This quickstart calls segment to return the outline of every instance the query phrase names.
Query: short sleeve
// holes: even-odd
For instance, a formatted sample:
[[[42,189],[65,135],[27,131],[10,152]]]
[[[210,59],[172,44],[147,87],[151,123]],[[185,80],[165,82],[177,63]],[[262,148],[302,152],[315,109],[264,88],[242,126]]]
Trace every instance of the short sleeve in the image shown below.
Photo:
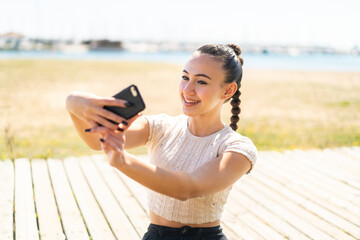
[[[225,143],[222,149],[221,153],[230,152],[234,152],[243,154],[251,163],[251,167],[249,171],[246,173],[250,173],[254,166],[257,160],[258,156],[257,148],[249,138],[242,136],[236,133],[236,134],[240,136],[236,137],[232,137],[228,139]]]
[[[149,125],[149,136],[145,146],[147,146],[151,149],[152,149],[155,143],[159,141],[164,134],[164,133],[166,129],[167,122],[166,120],[168,116],[165,114],[159,114],[155,115],[148,115],[143,117],[148,121]]]

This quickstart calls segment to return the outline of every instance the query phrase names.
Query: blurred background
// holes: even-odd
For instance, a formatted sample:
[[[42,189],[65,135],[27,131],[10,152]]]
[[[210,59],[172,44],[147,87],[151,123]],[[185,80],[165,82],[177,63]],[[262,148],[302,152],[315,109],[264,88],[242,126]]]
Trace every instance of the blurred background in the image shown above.
[[[150,1],[76,0],[50,1],[0,0],[0,114],[0,158],[37,157],[60,157],[95,153],[85,146],[75,132],[65,108],[65,98],[72,90],[87,91],[103,96],[110,96],[132,83],[138,84],[147,105],[145,115],[163,112],[173,115],[182,113],[177,91],[183,66],[194,50],[205,43],[236,43],[242,48],[244,61],[244,76],[242,86],[240,122],[238,132],[251,138],[260,150],[274,149],[279,150],[299,148],[304,149],[360,145],[360,34],[358,30],[360,2],[356,0],[325,0],[310,1],[276,0],[272,1],[258,0],[233,1],[227,0],[168,1],[158,0]],[[228,123],[230,116],[230,106],[223,106],[223,120]],[[145,148],[132,150],[139,154],[147,153]]]

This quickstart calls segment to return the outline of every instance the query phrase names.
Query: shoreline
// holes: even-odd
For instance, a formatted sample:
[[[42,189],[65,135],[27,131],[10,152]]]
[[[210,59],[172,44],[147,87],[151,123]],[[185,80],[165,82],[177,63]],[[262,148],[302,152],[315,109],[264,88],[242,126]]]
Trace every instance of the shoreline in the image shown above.
[[[259,70],[265,69],[268,70],[278,70],[323,71],[331,71],[360,72],[360,56],[348,55],[315,54],[311,55],[299,55],[263,54],[243,54],[242,55],[245,61],[244,68]],[[37,60],[54,61],[58,60],[62,61],[119,62],[145,62],[177,64],[185,65],[192,52],[168,52],[152,53],[124,52],[98,51],[87,53],[72,53],[50,52],[0,52],[0,61],[19,60]]]

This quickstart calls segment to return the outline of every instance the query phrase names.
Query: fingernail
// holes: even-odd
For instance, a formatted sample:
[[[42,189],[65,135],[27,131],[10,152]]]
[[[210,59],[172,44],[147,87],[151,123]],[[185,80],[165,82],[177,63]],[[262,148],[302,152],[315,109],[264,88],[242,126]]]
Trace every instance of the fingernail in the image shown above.
[[[106,141],[102,138],[100,138],[101,143],[102,142],[104,142]]]
[[[128,125],[128,121],[127,123],[124,119],[122,122],[123,125],[127,126]]]
[[[117,130],[123,132],[124,130],[118,127]]]
[[[135,105],[131,102],[128,102],[128,100],[125,104],[126,107],[129,107]]]
[[[90,132],[91,130],[91,128],[87,128],[89,129],[85,129],[85,132]]]

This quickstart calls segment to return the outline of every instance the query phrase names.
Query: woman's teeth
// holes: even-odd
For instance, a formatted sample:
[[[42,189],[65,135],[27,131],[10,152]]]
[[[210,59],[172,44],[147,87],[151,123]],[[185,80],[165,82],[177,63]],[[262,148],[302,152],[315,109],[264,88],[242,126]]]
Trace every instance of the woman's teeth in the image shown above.
[[[186,103],[196,103],[200,101],[193,101],[184,99]]]

